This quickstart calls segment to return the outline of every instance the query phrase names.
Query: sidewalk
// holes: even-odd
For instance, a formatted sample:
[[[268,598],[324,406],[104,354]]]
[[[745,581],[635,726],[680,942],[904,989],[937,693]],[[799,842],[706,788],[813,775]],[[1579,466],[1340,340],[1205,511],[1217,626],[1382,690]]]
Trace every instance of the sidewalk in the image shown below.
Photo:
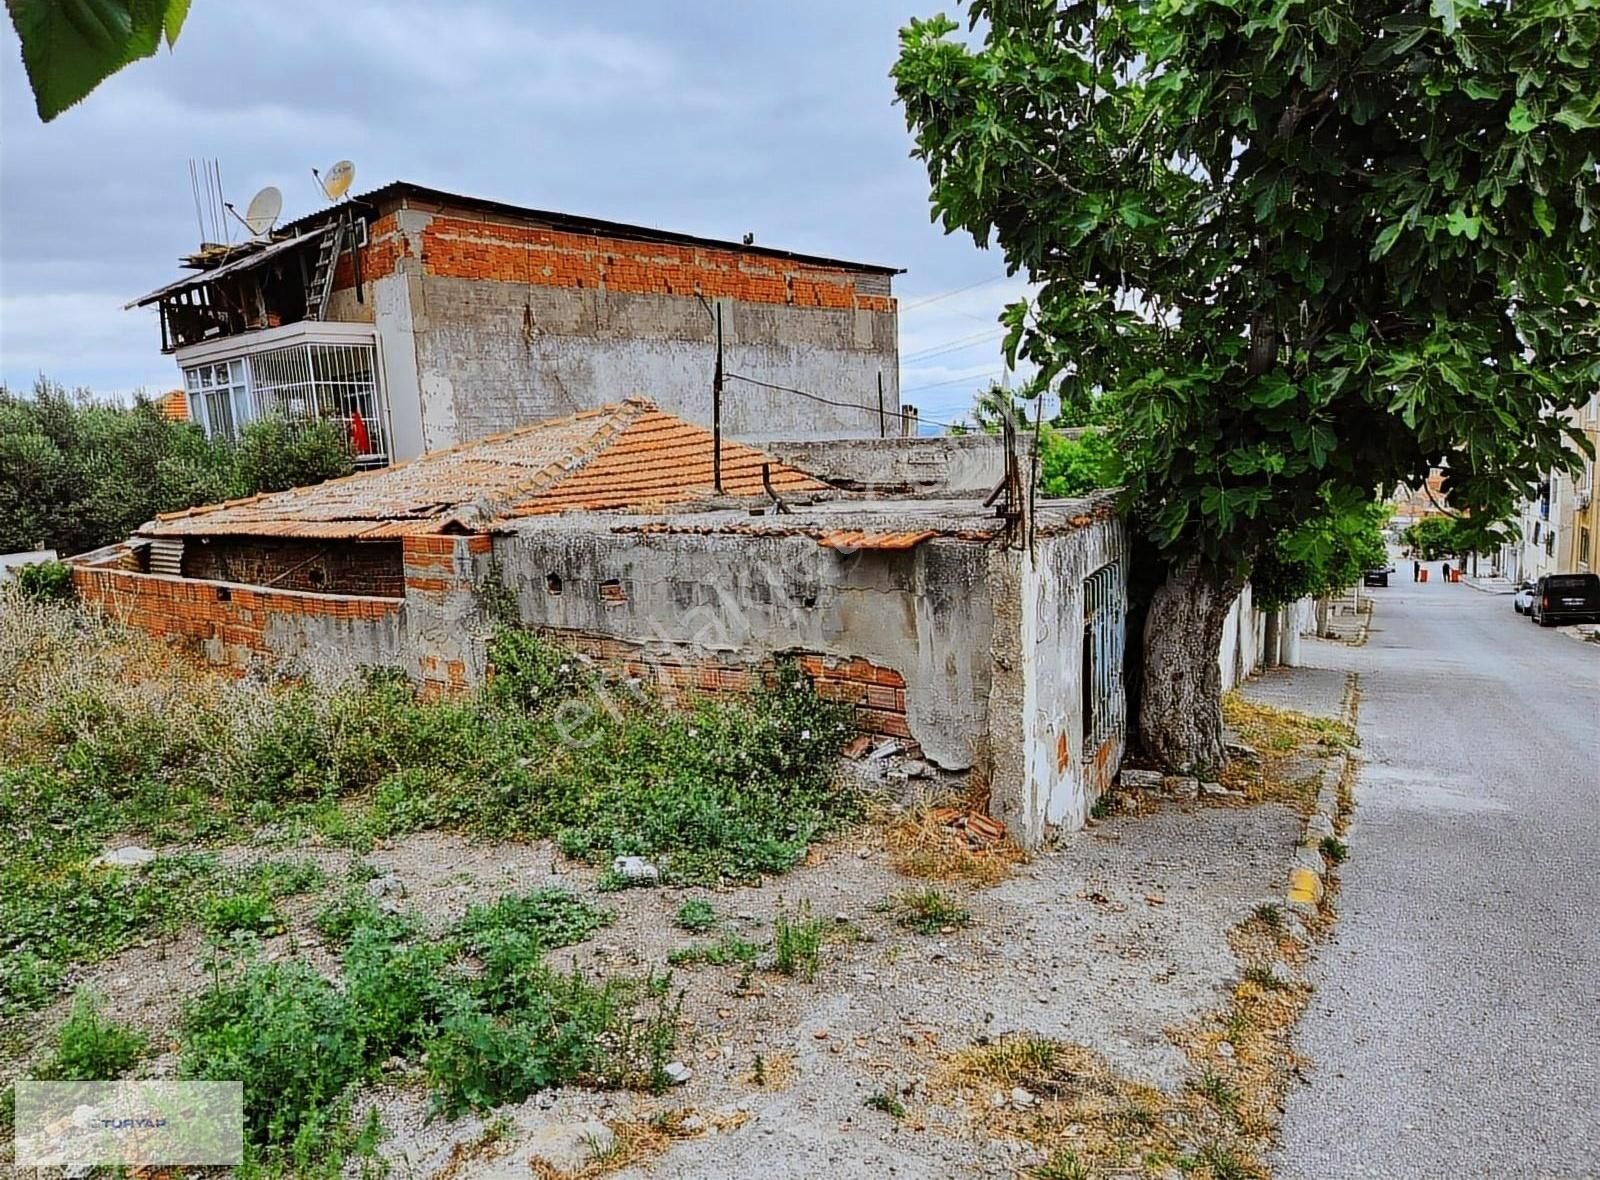
[[[1510,580],[1497,575],[1481,577],[1464,577],[1462,582],[1474,589],[1493,594],[1510,594],[1515,592],[1516,587]]]

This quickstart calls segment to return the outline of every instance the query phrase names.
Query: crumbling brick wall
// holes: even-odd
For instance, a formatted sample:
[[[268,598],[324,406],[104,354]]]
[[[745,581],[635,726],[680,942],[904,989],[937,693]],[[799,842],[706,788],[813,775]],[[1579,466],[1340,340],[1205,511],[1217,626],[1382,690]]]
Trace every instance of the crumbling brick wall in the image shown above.
[[[657,644],[647,645],[593,632],[545,627],[540,634],[586,658],[606,676],[616,681],[638,679],[666,700],[676,702],[698,695],[745,694],[774,681],[780,659],[794,659],[822,698],[852,704],[856,727],[860,733],[910,742],[912,736],[907,719],[906,681],[898,671],[861,658],[837,658],[818,653],[797,652],[744,660],[734,653],[723,654]]]
[[[242,670],[258,659],[305,660],[321,672],[397,663],[403,648],[403,601],[397,598],[309,593],[137,572],[111,566],[77,565],[72,573],[79,600],[116,621],[158,637],[191,641],[210,662]]]
[[[274,588],[319,593],[367,595],[400,598],[405,590],[401,541],[372,542],[219,536],[187,540],[182,566],[186,577],[244,583]]]

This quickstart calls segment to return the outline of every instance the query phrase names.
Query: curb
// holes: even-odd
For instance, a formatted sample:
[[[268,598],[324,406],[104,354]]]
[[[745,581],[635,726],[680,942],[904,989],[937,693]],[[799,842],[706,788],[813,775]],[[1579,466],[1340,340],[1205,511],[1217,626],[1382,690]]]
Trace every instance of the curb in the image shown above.
[[[1306,822],[1300,843],[1295,850],[1289,871],[1286,899],[1290,908],[1304,917],[1314,917],[1328,892],[1327,877],[1331,867],[1321,849],[1324,838],[1337,838],[1337,826],[1341,810],[1341,785],[1354,760],[1348,753],[1331,758],[1323,770],[1315,809]]]
[[[1290,909],[1306,919],[1316,918],[1329,891],[1328,876],[1333,867],[1321,849],[1324,839],[1339,839],[1339,823],[1348,812],[1346,789],[1356,766],[1354,754],[1347,752],[1330,758],[1322,770],[1317,799],[1312,813],[1306,821],[1300,841],[1294,852],[1288,875],[1286,901]],[[1360,685],[1355,672],[1348,675],[1341,719],[1353,729],[1359,707]]]

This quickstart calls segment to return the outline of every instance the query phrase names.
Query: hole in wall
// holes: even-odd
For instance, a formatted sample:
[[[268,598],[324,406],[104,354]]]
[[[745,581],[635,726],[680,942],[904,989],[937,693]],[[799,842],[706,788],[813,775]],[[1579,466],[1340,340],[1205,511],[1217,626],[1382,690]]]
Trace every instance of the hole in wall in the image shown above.
[[[548,593],[552,595],[560,595],[563,591],[563,582],[561,576],[557,573],[547,573],[546,584]]]
[[[622,582],[617,579],[606,579],[599,584],[599,595],[602,601],[613,603],[627,602],[627,594]]]
[[[231,600],[231,590],[227,587],[219,585],[216,589],[216,599],[221,602],[226,602]]]

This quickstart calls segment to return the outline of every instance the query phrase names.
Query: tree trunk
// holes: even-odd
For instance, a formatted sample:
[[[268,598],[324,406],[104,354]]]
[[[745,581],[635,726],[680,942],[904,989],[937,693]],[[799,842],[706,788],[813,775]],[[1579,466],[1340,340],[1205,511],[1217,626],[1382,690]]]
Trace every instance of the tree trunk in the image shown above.
[[[1262,667],[1273,668],[1279,666],[1281,659],[1282,612],[1278,607],[1267,611],[1264,617]]]
[[[1234,580],[1220,586],[1207,577],[1196,558],[1171,566],[1165,582],[1153,595],[1144,627],[1144,661],[1138,731],[1145,752],[1167,767],[1188,771],[1210,771],[1222,766],[1223,754],[1219,653],[1225,622],[1243,584]]]
[[[1316,599],[1315,634],[1320,637],[1326,637],[1330,634],[1329,623],[1330,599],[1326,594]]]

